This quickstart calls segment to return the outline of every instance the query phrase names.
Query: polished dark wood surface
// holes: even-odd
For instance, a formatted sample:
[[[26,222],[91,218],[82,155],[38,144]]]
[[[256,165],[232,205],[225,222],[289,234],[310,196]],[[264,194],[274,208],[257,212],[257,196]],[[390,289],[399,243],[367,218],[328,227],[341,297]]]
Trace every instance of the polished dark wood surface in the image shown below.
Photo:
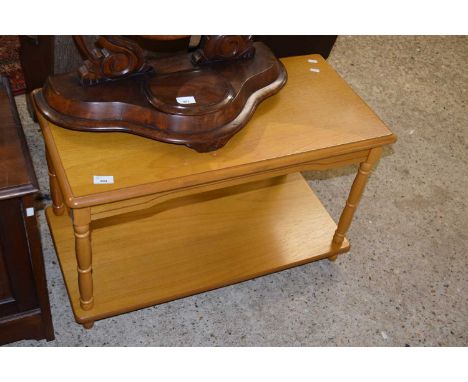
[[[37,182],[30,158],[23,132],[12,94],[10,90],[8,79],[0,76],[0,145],[1,149],[0,172],[0,199],[9,198],[13,196],[19,196],[38,191]]]
[[[331,51],[337,38],[337,35],[255,35],[253,37],[254,41],[264,42],[273,52],[277,58],[312,54],[318,54],[327,59]]]
[[[192,56],[192,61],[196,64],[210,64],[218,61],[235,60],[241,58],[245,59],[254,57],[255,50],[251,36],[232,35],[221,35],[211,36],[207,36],[202,36],[200,43],[199,48]]]
[[[28,108],[33,118],[35,117],[29,95],[32,90],[43,86],[47,77],[55,73],[62,73],[76,69],[82,62],[74,44],[71,36],[20,36],[21,46],[20,52],[22,67],[25,76],[28,94]],[[337,37],[324,35],[306,36],[289,35],[285,36],[277,35],[254,35],[253,40],[265,43],[277,57],[284,57],[308,54],[319,54],[325,58],[329,55]],[[171,54],[188,50],[190,37],[178,38],[182,36],[169,36],[165,39],[160,39],[167,36],[158,36],[158,40],[152,39],[147,36],[124,36],[136,42],[150,55]],[[96,36],[83,36],[89,40],[94,40]],[[88,41],[88,46],[91,46],[91,41]]]
[[[13,99],[6,79],[0,77],[0,151],[2,155],[0,173],[0,344],[31,338],[52,340],[54,337],[40,241],[36,218],[34,214],[34,196],[38,189],[29,153]]]
[[[145,63],[144,50],[134,41],[118,36],[100,36],[95,44],[99,48],[93,49],[89,49],[83,36],[73,36],[76,45],[81,53],[86,59],[83,64],[78,70],[80,78],[82,83],[88,85],[95,85],[104,82],[124,78],[134,74],[144,72],[150,69]]]
[[[31,93],[34,89],[41,88],[45,82],[48,76],[52,74],[54,70],[54,41],[55,39],[53,35],[29,36],[23,35],[18,37],[20,38],[20,60],[25,79],[27,95],[26,98],[28,110],[32,118],[36,120],[30,97]]]
[[[212,151],[221,147],[246,124],[261,101],[279,91],[286,81],[287,77],[285,69],[266,46],[260,43],[255,43],[255,58],[238,59],[198,66],[193,64],[191,52],[147,61],[153,70],[145,74],[99,84],[95,86],[82,86],[79,78],[75,73],[71,73],[50,77],[42,91],[35,92],[34,99],[39,110],[52,122],[60,126],[76,130],[104,132],[126,132],[174,144],[183,144],[200,152]],[[180,97],[192,97],[196,102],[185,104],[180,102]]]
[[[25,78],[27,91],[28,93],[35,89],[42,87],[47,77],[54,72],[54,35],[38,35],[36,36],[20,35],[20,58],[21,64]]]
[[[7,278],[8,288],[11,292],[0,303],[0,317],[22,312],[36,308],[38,303],[34,285],[34,278],[32,268],[27,254],[29,253],[27,233],[23,224],[24,220],[22,215],[23,205],[21,198],[13,198],[0,201],[0,241],[2,256],[6,271],[3,277]]]

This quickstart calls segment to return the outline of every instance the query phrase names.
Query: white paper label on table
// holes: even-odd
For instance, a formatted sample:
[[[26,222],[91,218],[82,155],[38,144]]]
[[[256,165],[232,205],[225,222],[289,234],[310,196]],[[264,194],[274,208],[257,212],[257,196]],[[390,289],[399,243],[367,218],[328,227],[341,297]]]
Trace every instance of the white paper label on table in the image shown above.
[[[26,208],[26,216],[29,217],[34,216],[34,208],[32,207],[28,207],[30,208]]]
[[[114,182],[114,177],[112,176],[94,176],[93,179],[93,183],[96,184],[113,184]]]
[[[196,102],[194,96],[186,96],[184,97],[177,97],[176,99],[179,104],[195,104]]]

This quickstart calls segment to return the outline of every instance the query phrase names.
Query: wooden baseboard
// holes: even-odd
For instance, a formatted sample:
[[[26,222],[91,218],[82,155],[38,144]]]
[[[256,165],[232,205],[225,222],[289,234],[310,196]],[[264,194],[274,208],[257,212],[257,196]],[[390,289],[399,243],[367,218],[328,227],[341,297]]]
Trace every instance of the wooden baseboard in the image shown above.
[[[1,345],[25,339],[34,339],[38,340],[45,339],[48,341],[54,340],[54,335],[47,332],[45,329],[40,309],[36,309],[27,312],[16,314],[0,320],[0,345]]]

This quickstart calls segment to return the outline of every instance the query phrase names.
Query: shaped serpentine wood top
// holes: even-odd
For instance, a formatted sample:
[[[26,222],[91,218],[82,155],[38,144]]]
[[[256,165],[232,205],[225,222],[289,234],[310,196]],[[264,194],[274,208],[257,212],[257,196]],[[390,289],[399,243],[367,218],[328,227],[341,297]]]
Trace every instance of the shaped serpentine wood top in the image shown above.
[[[142,70],[124,76],[88,86],[80,83],[79,76],[75,72],[49,77],[42,91],[35,95],[37,106],[50,122],[74,130],[100,132],[126,132],[169,143],[182,144],[201,152],[213,151],[225,145],[230,138],[246,125],[260,102],[279,91],[287,80],[286,70],[269,49],[261,43],[249,44],[244,54],[240,51],[240,57],[222,60],[214,54],[194,62],[193,55],[188,52],[172,56],[153,59],[146,62],[140,57],[134,64]],[[227,44],[231,37],[222,36],[217,40],[213,38],[208,41],[219,41],[217,45]],[[113,67],[112,63],[106,63],[106,69]],[[90,74],[86,68],[81,71]],[[107,43],[111,40],[102,39]]]

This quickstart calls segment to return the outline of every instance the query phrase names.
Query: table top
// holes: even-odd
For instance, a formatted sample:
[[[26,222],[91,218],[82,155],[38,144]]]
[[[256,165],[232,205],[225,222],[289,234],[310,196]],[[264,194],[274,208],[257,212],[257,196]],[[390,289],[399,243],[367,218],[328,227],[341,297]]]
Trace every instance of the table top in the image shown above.
[[[32,163],[16,107],[9,85],[7,78],[0,76],[0,158],[0,200],[16,197],[36,192],[38,191],[37,182]]]
[[[311,161],[372,148],[392,143],[397,139],[378,117],[320,55],[310,55],[282,59],[288,73],[288,82],[278,94],[262,102],[247,125],[222,148],[213,152],[200,154],[184,146],[168,144],[124,133],[97,133],[73,131],[56,126],[39,116],[45,139],[60,182],[66,183],[65,196],[68,205],[75,200],[85,204],[87,197],[96,200],[124,200],[130,189],[133,195],[142,195],[200,184]],[[94,175],[114,177],[114,184],[93,184]],[[319,72],[311,71],[315,67]]]

